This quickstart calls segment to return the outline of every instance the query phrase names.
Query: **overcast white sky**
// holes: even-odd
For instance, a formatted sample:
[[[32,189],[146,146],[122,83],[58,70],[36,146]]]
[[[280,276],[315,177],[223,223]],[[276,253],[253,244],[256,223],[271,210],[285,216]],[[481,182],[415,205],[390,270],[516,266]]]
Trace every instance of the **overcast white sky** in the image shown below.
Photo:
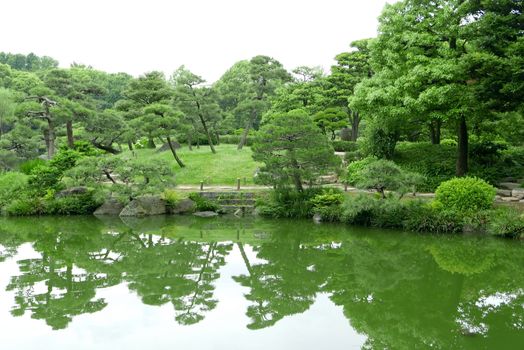
[[[84,63],[109,72],[123,71],[135,75],[154,70],[162,70],[168,75],[182,64],[211,82],[217,79],[235,62],[260,54],[268,55],[277,59],[290,69],[300,65],[320,65],[329,69],[335,55],[348,49],[350,41],[376,36],[377,19],[385,3],[393,0],[183,0],[10,0],[2,3],[2,18],[0,22],[0,51],[51,56],[60,61],[61,66],[67,67],[72,62]]]

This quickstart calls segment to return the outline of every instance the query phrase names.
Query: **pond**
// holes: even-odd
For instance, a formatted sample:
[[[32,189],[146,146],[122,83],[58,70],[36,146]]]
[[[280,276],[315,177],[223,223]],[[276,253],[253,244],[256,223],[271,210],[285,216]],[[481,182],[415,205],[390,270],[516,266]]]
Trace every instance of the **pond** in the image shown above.
[[[522,349],[524,345],[524,243],[517,241],[507,241],[475,236],[435,236],[325,224],[317,225],[307,221],[228,219],[200,219],[191,217],[135,219],[81,217],[49,218],[0,218],[0,319],[3,349],[368,349]]]

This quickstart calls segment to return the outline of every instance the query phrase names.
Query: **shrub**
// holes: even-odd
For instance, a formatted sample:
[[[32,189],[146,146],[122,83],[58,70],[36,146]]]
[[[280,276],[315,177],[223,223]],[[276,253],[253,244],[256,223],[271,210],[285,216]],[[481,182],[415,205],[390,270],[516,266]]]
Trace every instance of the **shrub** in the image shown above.
[[[347,180],[348,184],[354,185],[359,182],[363,180],[361,176],[361,173],[364,168],[368,165],[376,161],[376,158],[370,157],[361,160],[355,161],[350,163],[347,168]]]
[[[0,208],[4,206],[10,202],[20,197],[21,193],[26,189],[27,185],[27,181],[28,177],[24,174],[15,172],[8,172],[6,173],[0,174]]]
[[[393,162],[388,160],[380,159],[367,158],[363,160],[351,163],[348,167],[348,181],[360,188],[369,189],[374,189],[381,193],[383,198],[385,198],[385,190],[395,191],[399,193],[401,198],[406,192],[416,192],[417,188],[423,181],[424,177],[419,174],[405,171]]]
[[[491,211],[491,213],[487,227],[487,232],[493,235],[498,236],[512,238],[519,238],[524,236],[524,213],[519,213],[516,209],[512,208],[504,207],[506,208],[501,208]]]
[[[239,135],[221,135],[219,141],[220,139],[220,143],[225,144],[237,144],[240,142],[241,136]],[[252,146],[253,142],[255,138],[251,133],[248,137],[246,142],[247,146]]]
[[[322,189],[318,188],[307,189],[301,192],[296,191],[288,188],[274,190],[268,197],[257,199],[257,211],[260,215],[265,216],[279,218],[304,218],[311,217],[314,212],[314,207],[311,199],[317,195],[322,194]]]
[[[102,201],[98,200],[92,190],[84,194],[75,195],[51,199],[45,202],[45,213],[51,215],[75,215],[92,214],[102,203]]]
[[[440,204],[444,208],[448,210],[455,211],[460,214],[467,215],[479,210],[488,209],[492,207],[496,192],[494,188],[482,179],[471,177],[465,177],[463,178],[456,178],[442,183],[437,189],[435,195],[436,205]]]
[[[56,190],[60,188],[59,182],[61,177],[61,172],[56,168],[51,166],[45,165],[41,165],[34,168],[31,172],[28,182],[29,187],[34,190],[36,194],[41,195],[45,194],[47,190],[51,189]]]
[[[335,151],[338,152],[353,152],[357,151],[358,147],[356,142],[348,141],[332,141],[332,145]]]
[[[456,146],[448,144],[434,145],[427,142],[419,142],[415,143],[407,142],[399,142],[393,159],[399,166],[405,170],[418,173],[425,177],[424,182],[419,186],[419,190],[427,192],[433,192],[441,182],[451,179],[455,176],[456,166],[455,162],[456,156]]]
[[[329,189],[324,192],[320,194],[315,195],[310,201],[315,209],[339,205],[343,203],[344,197],[343,193],[339,190]]]
[[[174,190],[170,189],[165,189],[162,195],[162,198],[166,201],[166,205],[170,208],[174,208],[178,203],[180,201],[180,197],[178,193]]]
[[[193,200],[195,202],[197,211],[218,211],[220,208],[218,204],[214,201],[208,199],[202,196],[198,193],[194,192],[189,194],[189,199]]]
[[[427,204],[422,204],[418,205],[413,205],[409,207],[409,213],[403,223],[403,228],[410,231],[421,232],[444,233],[458,233],[463,231],[463,222],[461,218],[457,216],[455,212],[450,211],[440,210],[434,206]]]
[[[360,195],[346,202],[342,207],[341,221],[349,224],[353,224],[386,228],[399,228],[403,227],[403,223],[409,214],[408,204],[393,197],[389,197],[384,200],[379,199],[373,196],[365,195]]]
[[[23,196],[23,197],[12,201],[4,207],[4,213],[10,216],[24,216],[39,215],[45,213],[45,207],[42,199],[36,197],[28,196]]]
[[[38,159],[34,159],[26,161],[20,164],[19,167],[20,172],[21,172],[29,176],[33,169],[39,166],[45,165],[46,161],[42,159],[36,158]]]

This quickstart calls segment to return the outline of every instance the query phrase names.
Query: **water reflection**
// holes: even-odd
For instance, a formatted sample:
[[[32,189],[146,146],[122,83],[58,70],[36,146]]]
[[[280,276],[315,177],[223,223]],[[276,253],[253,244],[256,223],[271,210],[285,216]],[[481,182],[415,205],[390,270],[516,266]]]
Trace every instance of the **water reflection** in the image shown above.
[[[105,308],[109,302],[97,295],[97,290],[123,284],[146,305],[172,305],[174,321],[184,325],[197,324],[215,309],[220,300],[215,296],[216,285],[232,251],[239,253],[246,272],[232,276],[238,287],[245,288],[244,297],[249,303],[245,312],[249,320],[247,328],[254,330],[278,326],[279,321],[286,317],[307,312],[321,294],[326,294],[336,306],[340,306],[351,327],[368,338],[363,348],[442,348],[512,348],[524,343],[524,247],[522,243],[476,237],[420,236],[396,232],[373,231],[332,225],[316,225],[306,222],[220,219],[204,220],[189,218],[136,219],[56,218],[0,219],[0,263],[15,259],[20,273],[11,276],[6,289],[14,294],[12,316],[28,314],[57,330],[66,328],[77,315],[95,313]],[[28,257],[21,248],[29,244],[36,253]]]

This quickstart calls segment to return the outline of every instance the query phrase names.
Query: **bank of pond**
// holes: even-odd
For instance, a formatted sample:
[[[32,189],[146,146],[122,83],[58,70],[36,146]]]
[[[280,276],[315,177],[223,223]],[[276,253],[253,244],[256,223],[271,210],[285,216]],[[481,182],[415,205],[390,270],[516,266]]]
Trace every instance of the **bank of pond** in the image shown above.
[[[7,348],[66,348],[80,337],[85,339],[74,348],[139,348],[154,341],[158,350],[182,343],[188,348],[228,348],[232,341],[245,347],[290,348],[291,344],[304,344],[305,348],[360,348],[513,349],[524,343],[524,242],[474,235],[427,235],[326,223],[319,225],[307,220],[174,217],[158,216],[148,218],[82,217],[0,218],[0,321],[3,326],[3,345]],[[29,328],[33,336],[22,336]]]

